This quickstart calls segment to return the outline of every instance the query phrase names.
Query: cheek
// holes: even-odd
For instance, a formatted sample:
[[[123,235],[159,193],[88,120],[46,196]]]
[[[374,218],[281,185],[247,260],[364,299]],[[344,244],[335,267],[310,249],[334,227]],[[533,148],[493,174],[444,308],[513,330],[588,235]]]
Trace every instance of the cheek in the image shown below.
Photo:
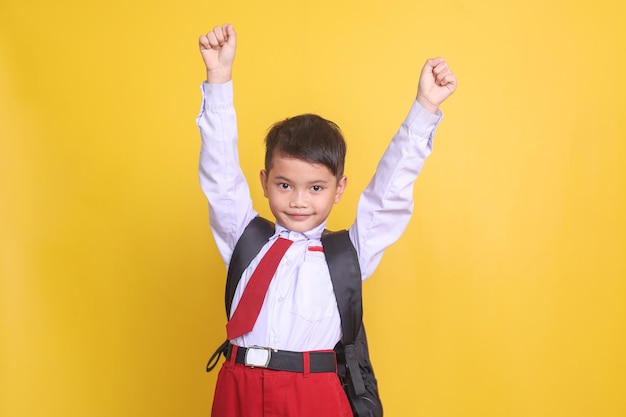
[[[280,206],[285,203],[284,202],[285,198],[284,195],[276,190],[268,190],[267,193],[266,197],[268,198],[270,206],[273,207]]]
[[[337,201],[335,196],[331,196],[324,201],[325,210],[329,213],[332,209],[335,203],[339,202]]]

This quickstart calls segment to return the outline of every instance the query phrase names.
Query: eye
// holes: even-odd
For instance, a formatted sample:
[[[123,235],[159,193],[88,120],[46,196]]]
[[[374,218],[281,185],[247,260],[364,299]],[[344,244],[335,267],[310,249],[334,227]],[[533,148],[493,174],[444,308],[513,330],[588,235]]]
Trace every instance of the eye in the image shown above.
[[[280,189],[287,190],[291,188],[289,184],[285,183],[279,183],[278,185]]]
[[[320,185],[315,185],[311,187],[312,190],[316,192],[322,191],[323,189],[324,188]]]

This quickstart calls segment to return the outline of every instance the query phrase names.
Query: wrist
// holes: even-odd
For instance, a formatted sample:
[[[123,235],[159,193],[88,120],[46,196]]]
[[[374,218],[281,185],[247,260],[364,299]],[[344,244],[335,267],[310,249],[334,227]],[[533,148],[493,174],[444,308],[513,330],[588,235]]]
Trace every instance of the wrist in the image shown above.
[[[439,106],[434,104],[424,97],[418,94],[416,98],[416,99],[421,106],[427,111],[436,115],[439,109]]]
[[[228,82],[232,80],[232,69],[222,69],[218,70],[207,70],[207,82],[212,83],[219,84]]]

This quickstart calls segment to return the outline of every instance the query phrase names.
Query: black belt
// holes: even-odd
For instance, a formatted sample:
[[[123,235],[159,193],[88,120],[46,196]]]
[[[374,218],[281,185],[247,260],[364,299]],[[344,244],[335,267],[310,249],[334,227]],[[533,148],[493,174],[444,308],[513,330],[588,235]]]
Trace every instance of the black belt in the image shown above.
[[[274,370],[297,372],[304,372],[305,368],[305,355],[308,353],[310,365],[309,372],[313,373],[336,372],[336,359],[334,351],[319,352],[295,352],[265,348],[249,347],[251,348],[238,347],[235,360],[236,363],[243,364],[248,366],[266,368]],[[266,355],[267,361],[264,365],[257,362],[253,365],[245,358],[250,351],[256,351],[249,353],[253,354],[262,351],[260,355]],[[234,346],[229,343],[226,359],[230,361]]]

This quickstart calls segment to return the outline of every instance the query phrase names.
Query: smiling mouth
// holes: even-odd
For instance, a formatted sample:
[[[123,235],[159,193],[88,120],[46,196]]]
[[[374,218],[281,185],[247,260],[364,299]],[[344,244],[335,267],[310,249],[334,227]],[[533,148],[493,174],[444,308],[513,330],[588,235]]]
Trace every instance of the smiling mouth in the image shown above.
[[[311,215],[307,214],[288,214],[289,217],[296,220],[302,220],[306,219]]]

